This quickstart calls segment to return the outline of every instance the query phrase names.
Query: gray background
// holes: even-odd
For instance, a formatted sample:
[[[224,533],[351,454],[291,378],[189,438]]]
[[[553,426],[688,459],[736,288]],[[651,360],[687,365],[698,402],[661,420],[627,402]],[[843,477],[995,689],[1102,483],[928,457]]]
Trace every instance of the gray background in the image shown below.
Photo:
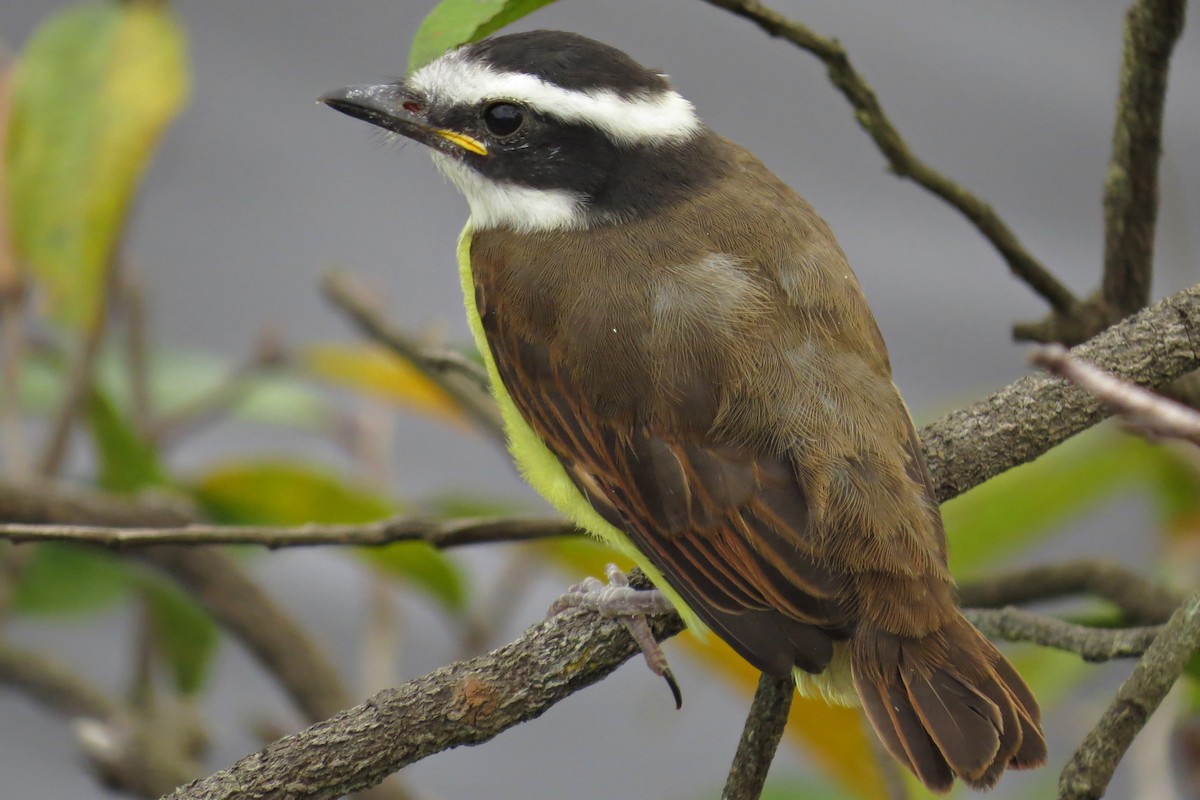
[[[190,36],[196,78],[191,105],[166,141],[148,179],[128,250],[149,280],[156,338],[165,346],[199,347],[233,356],[246,352],[264,321],[276,324],[296,343],[349,336],[346,326],[318,297],[315,283],[330,265],[343,265],[386,286],[391,318],[413,327],[443,325],[456,339],[466,339],[452,249],[466,206],[416,148],[380,147],[366,127],[313,104],[324,90],[403,73],[409,38],[429,4],[391,0],[293,1],[181,0],[175,4]],[[810,200],[832,224],[857,271],[889,343],[897,378],[919,422],[1000,386],[1028,368],[1008,333],[1013,320],[1041,317],[1043,306],[957,214],[912,185],[893,178],[814,58],[696,0],[563,0],[518,26],[566,28],[608,41],[669,74],[710,125],[751,149]],[[915,152],[989,200],[1031,249],[1080,295],[1097,286],[1102,248],[1100,186],[1108,155],[1124,0],[1026,0],[992,3],[953,0],[777,2],[774,6],[843,41]],[[661,685],[636,666],[484,747],[441,755],[410,769],[413,784],[433,798],[606,797],[636,781],[628,796],[664,798],[715,796],[741,726],[745,700],[680,662],[687,703],[675,714]],[[1194,28],[1179,43],[1168,104],[1155,296],[1195,282],[1200,193],[1200,50]],[[348,675],[356,674],[364,595],[360,572],[345,560],[320,553],[277,553],[256,562],[265,582],[333,647]],[[0,798],[104,796],[80,767],[69,729],[16,695],[0,694]],[[398,420],[396,492],[406,498],[456,488],[505,496],[539,507],[499,453],[414,419]],[[221,767],[258,746],[244,731],[246,721],[270,717],[295,725],[278,693],[235,645],[226,644],[206,710],[218,741],[210,766]],[[126,675],[131,625],[125,613],[65,626],[18,625],[13,638],[53,649],[104,685],[119,689]],[[1139,562],[1150,556],[1129,543],[1150,523],[1137,502],[1100,510],[1056,545],[1056,552],[1115,553]],[[416,675],[454,657],[453,639],[418,601],[407,613],[402,669]],[[228,430],[205,435],[178,456],[181,467],[263,447],[333,456],[305,441],[254,438]],[[6,0],[0,7],[0,38],[15,48],[58,1]],[[1053,720],[1056,763],[1098,713],[1098,695],[1071,702]],[[558,574],[540,578],[509,635],[536,617],[565,580]],[[1023,775],[1005,780],[1004,796],[1019,796],[1047,784]],[[797,774],[803,766],[786,750],[775,775]],[[477,570],[496,562],[484,552],[462,557]]]

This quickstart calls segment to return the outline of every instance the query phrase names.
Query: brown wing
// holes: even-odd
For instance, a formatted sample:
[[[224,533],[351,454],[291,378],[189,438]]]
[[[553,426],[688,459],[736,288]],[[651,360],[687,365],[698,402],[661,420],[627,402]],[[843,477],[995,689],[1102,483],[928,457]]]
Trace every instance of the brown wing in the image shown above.
[[[601,514],[630,538],[704,622],[753,665],[773,675],[788,676],[795,665],[812,673],[823,671],[832,657],[832,641],[849,636],[850,617],[843,603],[845,577],[823,560],[820,545],[809,537],[808,509],[793,465],[784,457],[766,457],[741,448],[664,436],[646,426],[622,424],[597,414],[544,346],[527,341],[502,324],[502,314],[483,313],[485,328],[501,378],[519,411]]]

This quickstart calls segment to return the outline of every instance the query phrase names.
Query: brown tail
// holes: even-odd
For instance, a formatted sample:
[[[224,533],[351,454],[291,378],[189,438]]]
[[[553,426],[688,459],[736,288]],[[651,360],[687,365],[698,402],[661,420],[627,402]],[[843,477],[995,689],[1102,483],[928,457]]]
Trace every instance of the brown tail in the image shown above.
[[[973,788],[991,788],[1007,767],[1019,769],[1039,766],[1046,760],[1046,744],[1040,725],[1040,710],[1031,692],[1005,657],[962,616],[958,615],[939,631],[922,638],[901,637],[865,627],[856,631],[851,644],[854,681],[868,718],[887,749],[932,791],[947,792],[957,776]]]

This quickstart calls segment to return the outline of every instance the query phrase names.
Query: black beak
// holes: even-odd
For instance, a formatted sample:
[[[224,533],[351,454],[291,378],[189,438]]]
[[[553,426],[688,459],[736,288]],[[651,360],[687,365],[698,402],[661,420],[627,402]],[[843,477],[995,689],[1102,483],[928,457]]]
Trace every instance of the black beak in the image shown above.
[[[347,115],[409,138],[440,151],[461,158],[469,152],[478,155],[486,155],[486,148],[472,137],[432,125],[427,117],[428,111],[425,101],[399,83],[368,86],[351,86],[330,92],[320,97],[318,101]]]
[[[327,93],[319,98],[319,102],[350,116],[402,135],[411,136],[414,131],[429,130],[422,104],[399,84],[383,84],[370,86],[350,86]]]

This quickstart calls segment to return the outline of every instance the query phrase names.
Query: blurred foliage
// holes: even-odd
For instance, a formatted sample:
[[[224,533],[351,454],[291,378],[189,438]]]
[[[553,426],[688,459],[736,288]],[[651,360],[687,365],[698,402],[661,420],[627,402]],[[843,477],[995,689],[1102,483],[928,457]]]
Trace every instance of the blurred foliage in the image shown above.
[[[44,288],[53,318],[74,326],[90,327],[103,310],[104,286],[115,263],[131,200],[161,136],[182,106],[188,93],[189,76],[184,36],[165,4],[145,2],[83,4],[53,15],[28,42],[15,73],[7,158],[13,237],[17,255]]]
[[[305,349],[301,357],[303,365],[314,375],[364,395],[375,397],[404,409],[452,424],[461,430],[471,430],[466,416],[450,395],[409,362],[374,344],[322,344]]]

